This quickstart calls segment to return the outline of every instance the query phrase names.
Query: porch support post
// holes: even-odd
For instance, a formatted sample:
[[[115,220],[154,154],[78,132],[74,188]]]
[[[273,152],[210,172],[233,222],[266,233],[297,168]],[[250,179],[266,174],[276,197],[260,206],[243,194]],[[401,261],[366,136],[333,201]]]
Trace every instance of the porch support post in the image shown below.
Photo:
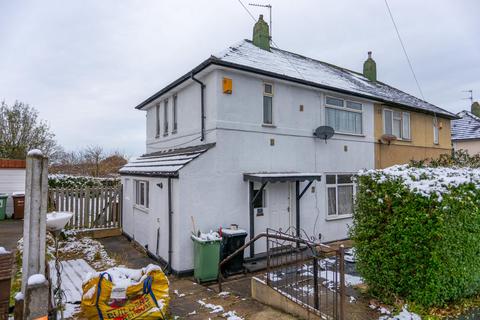
[[[305,186],[301,192],[300,191],[300,181],[296,181],[296,229],[296,236],[300,238],[300,200],[305,193],[313,182],[313,180],[312,180]]]
[[[299,237],[300,237],[300,197],[301,199],[300,190],[300,182],[298,181],[295,182],[296,188],[295,187],[296,191],[296,236]]]
[[[253,203],[254,193],[254,184],[251,180],[249,183],[249,204],[250,228],[249,232],[250,236],[250,240],[252,240],[253,239],[255,230],[254,229],[254,207]],[[250,258],[253,258],[255,250],[254,249],[254,243],[252,242],[250,246]]]

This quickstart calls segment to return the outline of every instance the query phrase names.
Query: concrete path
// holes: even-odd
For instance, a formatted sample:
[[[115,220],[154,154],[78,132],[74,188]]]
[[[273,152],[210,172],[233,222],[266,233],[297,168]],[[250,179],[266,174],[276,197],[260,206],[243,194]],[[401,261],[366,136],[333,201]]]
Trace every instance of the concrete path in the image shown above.
[[[244,319],[261,320],[291,320],[295,318],[282,312],[275,310],[252,299],[250,295],[250,278],[243,278],[239,280],[224,282],[224,290],[230,292],[218,295],[216,283],[209,286],[196,284],[192,277],[186,277],[180,278],[169,275],[170,285],[170,310],[172,315],[180,317],[180,319],[202,320],[209,319],[225,319],[222,314],[234,310],[236,314]],[[151,263],[158,264],[138,249],[123,236],[98,239],[112,258],[116,259],[118,263],[131,268],[141,268]],[[224,311],[212,313],[213,310],[207,306],[202,306],[203,303],[212,306],[221,306]]]
[[[16,220],[8,219],[6,220],[0,220],[0,246],[5,248],[10,251],[16,250],[17,243],[19,239],[23,237],[23,220]]]

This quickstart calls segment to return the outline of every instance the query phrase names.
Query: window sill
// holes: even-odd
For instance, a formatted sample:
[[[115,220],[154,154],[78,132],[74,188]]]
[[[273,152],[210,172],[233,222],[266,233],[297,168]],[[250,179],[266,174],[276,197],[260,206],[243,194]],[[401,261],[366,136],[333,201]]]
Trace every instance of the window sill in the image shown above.
[[[325,218],[326,221],[333,221],[337,220],[348,219],[352,218],[353,215],[351,214],[347,215],[331,216]]]
[[[262,126],[262,127],[271,128],[276,128],[276,125],[272,124],[267,124],[263,123]]]
[[[136,205],[133,205],[134,208],[145,213],[149,213],[149,208],[147,208],[143,206],[135,204]]]
[[[351,133],[343,132],[335,131],[334,134],[337,135],[337,134],[340,135],[350,136],[361,137],[365,137],[365,134],[359,134]]]

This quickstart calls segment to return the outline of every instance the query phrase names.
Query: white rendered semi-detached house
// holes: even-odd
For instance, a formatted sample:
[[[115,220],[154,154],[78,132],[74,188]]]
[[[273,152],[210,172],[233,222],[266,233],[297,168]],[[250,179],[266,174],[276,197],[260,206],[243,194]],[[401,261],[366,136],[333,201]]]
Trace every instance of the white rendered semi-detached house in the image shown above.
[[[421,108],[422,101],[375,80],[376,74],[375,65],[371,57],[365,64],[364,75],[282,50],[270,48],[268,30],[265,35],[264,21],[260,18],[254,29],[254,41],[245,40],[208,59],[186,74],[138,105],[137,109],[147,111],[147,151],[145,155],[132,160],[120,170],[124,187],[123,229],[125,233],[147,248],[151,254],[169,263],[174,272],[187,272],[193,268],[192,216],[196,227],[204,232],[235,224],[248,231],[251,238],[269,228],[286,230],[291,227],[300,228],[310,235],[321,236],[322,242],[347,238],[352,213],[355,188],[350,177],[359,170],[374,168],[374,103]],[[313,132],[321,125],[334,127],[335,135],[327,141],[314,137]],[[265,241],[259,241],[246,252],[246,256],[265,252]]]

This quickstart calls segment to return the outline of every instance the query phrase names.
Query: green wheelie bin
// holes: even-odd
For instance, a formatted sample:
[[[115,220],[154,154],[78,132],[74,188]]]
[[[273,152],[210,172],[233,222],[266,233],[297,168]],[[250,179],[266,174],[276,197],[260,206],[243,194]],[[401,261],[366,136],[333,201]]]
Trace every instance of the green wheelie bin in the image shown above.
[[[194,235],[191,236],[194,246],[194,277],[199,283],[203,282],[216,280],[218,276],[218,267],[220,255],[220,250],[221,238],[212,240],[206,240],[198,237]]]
[[[0,194],[0,220],[4,220],[6,217],[6,207],[8,196],[7,194]]]

